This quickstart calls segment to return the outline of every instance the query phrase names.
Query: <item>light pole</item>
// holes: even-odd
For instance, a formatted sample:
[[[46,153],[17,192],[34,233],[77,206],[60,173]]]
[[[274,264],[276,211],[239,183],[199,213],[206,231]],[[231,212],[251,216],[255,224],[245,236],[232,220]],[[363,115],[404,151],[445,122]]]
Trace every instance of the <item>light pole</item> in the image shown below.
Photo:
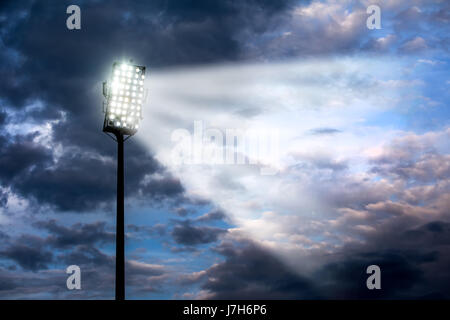
[[[116,300],[125,300],[125,285],[124,218],[124,142],[137,132],[139,121],[142,117],[142,104],[144,100],[144,91],[145,67],[134,65],[130,63],[114,63],[110,82],[103,82],[103,94],[106,99],[103,104],[103,108],[105,115],[103,130],[106,134],[116,141],[118,145],[117,170],[117,206],[116,229],[116,271],[115,296]]]

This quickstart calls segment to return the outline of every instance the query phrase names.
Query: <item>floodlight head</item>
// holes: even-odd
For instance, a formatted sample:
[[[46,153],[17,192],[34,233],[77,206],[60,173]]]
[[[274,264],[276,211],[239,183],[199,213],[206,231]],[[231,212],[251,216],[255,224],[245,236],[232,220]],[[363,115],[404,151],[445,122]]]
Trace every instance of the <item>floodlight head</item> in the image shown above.
[[[124,62],[120,63],[114,62],[112,72],[109,82],[104,83],[103,92],[106,99],[104,103],[105,119],[103,129],[104,132],[119,133],[126,135],[132,135],[136,133],[139,126],[139,122],[142,118],[142,106],[144,99],[144,92],[145,66],[139,66]]]

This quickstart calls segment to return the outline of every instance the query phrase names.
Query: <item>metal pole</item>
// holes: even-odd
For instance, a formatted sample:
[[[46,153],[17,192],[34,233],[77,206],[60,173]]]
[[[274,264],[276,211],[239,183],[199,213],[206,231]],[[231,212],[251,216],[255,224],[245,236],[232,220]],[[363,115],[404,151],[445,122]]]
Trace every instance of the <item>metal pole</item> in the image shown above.
[[[117,210],[116,233],[116,273],[115,296],[115,300],[125,300],[125,273],[124,240],[124,151],[123,147],[124,143],[124,138],[122,133],[116,133],[116,135],[118,146],[117,173]]]

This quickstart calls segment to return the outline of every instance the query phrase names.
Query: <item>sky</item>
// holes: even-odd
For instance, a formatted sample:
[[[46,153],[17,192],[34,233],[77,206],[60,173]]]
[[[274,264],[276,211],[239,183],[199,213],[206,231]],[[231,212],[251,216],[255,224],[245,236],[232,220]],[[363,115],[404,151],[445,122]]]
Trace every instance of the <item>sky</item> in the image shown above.
[[[400,0],[220,1],[197,0],[121,1],[23,1],[2,1],[0,5],[0,240],[0,299],[114,299],[115,242],[116,144],[103,133],[102,82],[109,79],[113,63],[130,61],[147,67],[146,94],[139,131],[125,143],[126,299],[446,299],[450,297],[450,112],[449,39],[450,5],[447,1]],[[81,270],[81,290],[66,289],[66,267],[77,264]],[[66,8],[73,3],[81,8],[81,30],[68,30]],[[382,290],[367,290],[367,266],[380,266]],[[381,29],[367,29],[367,6],[374,4],[381,8]]]

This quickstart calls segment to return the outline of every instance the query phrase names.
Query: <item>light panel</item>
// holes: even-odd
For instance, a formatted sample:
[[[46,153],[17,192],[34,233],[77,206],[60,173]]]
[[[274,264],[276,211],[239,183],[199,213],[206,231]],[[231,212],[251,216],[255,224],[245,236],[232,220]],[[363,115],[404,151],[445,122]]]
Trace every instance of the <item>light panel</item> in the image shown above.
[[[142,118],[142,109],[145,74],[145,67],[141,66],[133,65],[129,63],[115,63],[110,81],[106,104],[106,113],[105,126],[118,130],[134,133],[139,127],[139,122]]]

